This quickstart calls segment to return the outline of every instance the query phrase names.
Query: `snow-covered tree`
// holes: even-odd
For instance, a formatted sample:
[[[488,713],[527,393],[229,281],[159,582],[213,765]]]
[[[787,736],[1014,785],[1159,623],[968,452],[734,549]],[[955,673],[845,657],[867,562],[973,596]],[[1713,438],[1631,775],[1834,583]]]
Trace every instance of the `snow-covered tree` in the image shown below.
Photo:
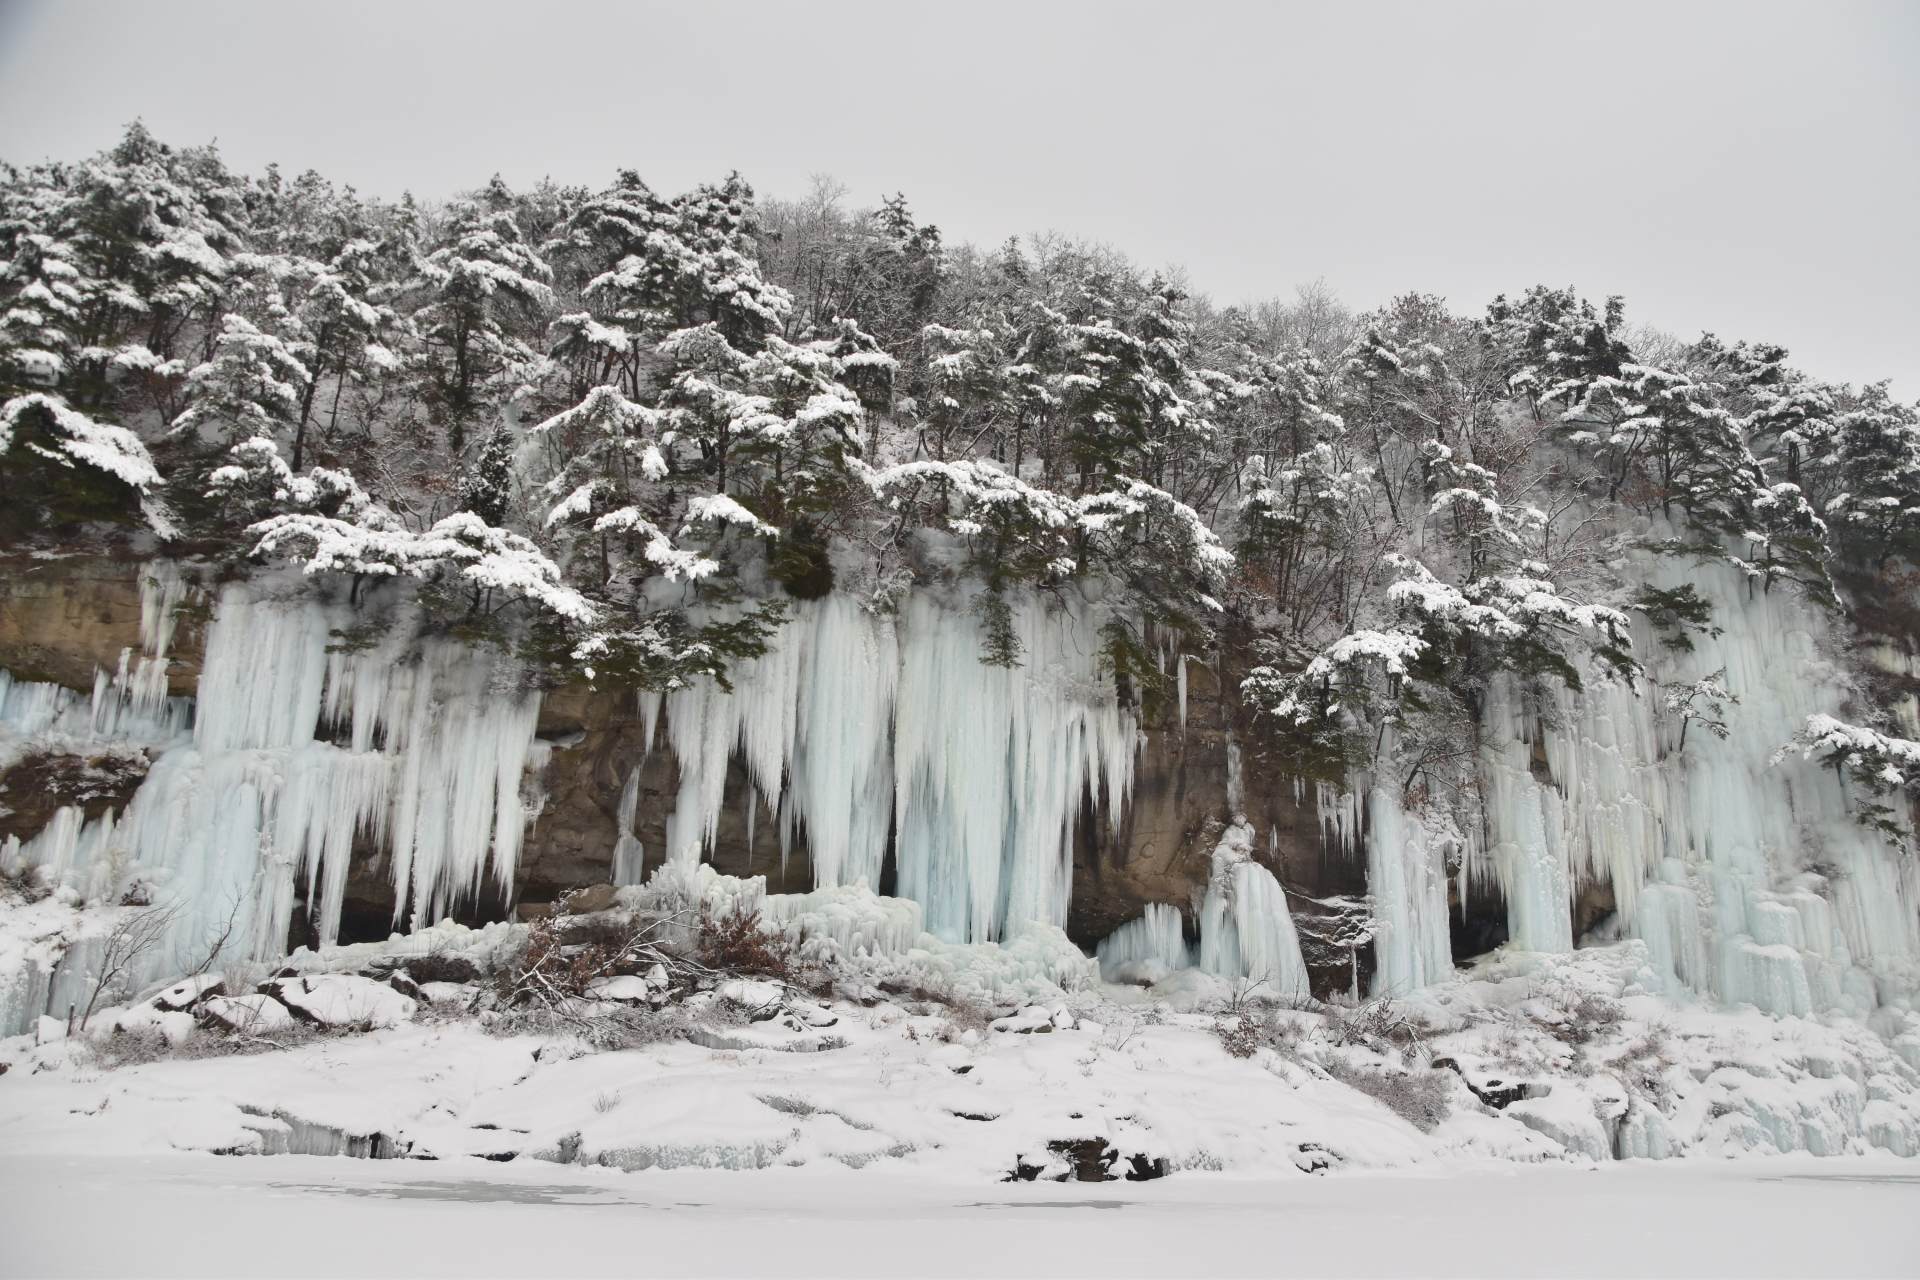
[[[500,525],[506,521],[512,496],[517,443],[513,431],[501,424],[490,433],[475,458],[462,475],[458,498],[461,509],[477,515],[488,525]]]
[[[311,379],[307,369],[281,337],[263,332],[238,314],[224,315],[212,358],[194,368],[188,376],[189,407],[172,422],[171,433],[176,436],[210,437],[227,445],[258,436],[271,439],[288,433],[294,428],[301,403],[300,389]]]
[[[1894,840],[1911,840],[1912,828],[1903,812],[1920,792],[1920,743],[1845,722],[1829,715],[1810,715],[1791,741],[1775,751],[1775,761],[1794,753],[1832,768],[1841,779],[1853,783],[1851,798],[1857,819]],[[1888,802],[1897,800],[1901,809]]]
[[[1676,754],[1683,751],[1689,730],[1696,722],[1705,731],[1720,739],[1727,739],[1730,731],[1725,720],[1726,708],[1739,702],[1738,697],[1731,693],[1726,684],[1726,671],[1724,667],[1698,680],[1664,686],[1660,703],[1669,720],[1679,722],[1680,730],[1674,749]]]
[[[161,478],[146,447],[132,431],[96,421],[51,393],[33,392],[0,403],[0,481],[15,498],[3,504],[9,513],[0,523],[0,533],[16,537],[39,527],[59,527],[95,521],[124,522],[139,517],[165,537],[176,532],[169,513],[155,500]]]
[[[419,261],[409,290],[420,302],[412,316],[428,347],[429,370],[441,405],[451,450],[459,454],[482,407],[483,389],[510,367],[532,360],[533,353],[519,335],[533,328],[542,310],[551,304],[551,269],[525,241],[511,210],[491,207],[484,201],[458,207],[438,246]]]
[[[1920,564],[1920,409],[1892,402],[1885,383],[1871,385],[1837,418],[1831,485],[1836,491],[1825,507],[1827,518],[1841,536],[1844,547],[1883,570],[1895,555]]]

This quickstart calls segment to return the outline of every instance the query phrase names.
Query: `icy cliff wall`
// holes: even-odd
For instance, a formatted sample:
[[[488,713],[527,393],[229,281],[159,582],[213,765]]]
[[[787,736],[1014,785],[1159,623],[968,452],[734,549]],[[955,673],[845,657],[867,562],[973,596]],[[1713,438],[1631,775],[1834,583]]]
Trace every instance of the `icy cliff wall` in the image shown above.
[[[528,812],[522,784],[542,748],[533,741],[538,696],[525,690],[511,664],[450,640],[415,641],[406,617],[392,618],[374,643],[354,650],[337,642],[356,620],[351,610],[293,584],[265,580],[227,585],[216,593],[196,698],[170,696],[166,671],[175,618],[188,587],[174,566],[162,562],[145,570],[140,645],[98,676],[90,698],[57,684],[0,678],[0,753],[56,753],[82,759],[107,751],[142,757],[151,765],[126,809],[88,819],[79,807],[64,808],[35,836],[0,841],[0,863],[93,901],[120,895],[174,909],[165,943],[143,961],[155,973],[185,968],[221,938],[227,961],[283,954],[297,899],[305,902],[318,940],[330,943],[338,933],[343,885],[357,847],[378,852],[392,880],[395,918],[430,922],[457,900],[475,895],[489,871],[498,886],[510,885]]]
[[[1409,811],[1392,788],[1370,791],[1365,834],[1383,926],[1378,942],[1378,991],[1399,990],[1431,979],[1449,875],[1454,906],[1491,895],[1502,902],[1513,947],[1563,953],[1577,944],[1573,908],[1583,891],[1598,886],[1615,906],[1604,933],[1644,939],[1659,983],[1778,1013],[1867,1012],[1882,1004],[1909,1000],[1920,986],[1920,889],[1910,831],[1892,837],[1856,821],[1847,779],[1781,749],[1811,715],[1837,712],[1851,690],[1835,618],[1786,587],[1764,591],[1730,566],[1663,559],[1644,566],[1657,586],[1690,582],[1711,605],[1718,632],[1698,635],[1691,652],[1665,648],[1649,633],[1638,637],[1647,676],[1628,681],[1590,672],[1583,689],[1530,699],[1505,682],[1490,688],[1483,710],[1477,767],[1481,820],[1475,829],[1437,833],[1427,815]],[[1725,736],[1685,724],[1666,694],[1717,674],[1732,698],[1722,712]]]
[[[1542,701],[1507,686],[1489,690],[1474,752],[1480,816],[1463,831],[1386,777],[1315,790],[1272,772],[1235,717],[1232,673],[1169,654],[1179,702],[1145,725],[1101,669],[1098,601],[1017,600],[1020,666],[982,665],[978,621],[963,590],[917,593],[888,615],[841,596],[796,603],[775,647],[731,672],[732,691],[708,681],[653,696],[569,687],[540,694],[507,652],[421,635],[405,609],[376,612],[273,576],[214,588],[161,563],[142,570],[133,612],[54,591],[0,601],[0,648],[42,680],[0,677],[0,774],[32,752],[139,757],[146,776],[123,808],[63,807],[41,828],[0,838],[0,860],[94,898],[126,885],[184,905],[161,969],[190,963],[215,935],[263,959],[280,953],[296,920],[319,941],[338,936],[346,901],[401,925],[601,879],[633,884],[664,862],[765,875],[789,892],[865,884],[916,902],[927,929],[954,943],[995,941],[1030,921],[1066,926],[1110,967],[1191,965],[1298,993],[1309,983],[1301,945],[1333,898],[1370,908],[1371,990],[1399,994],[1440,978],[1458,958],[1448,935],[1464,910],[1500,910],[1514,947],[1561,952],[1580,944],[1597,893],[1611,911],[1598,933],[1644,940],[1656,983],[1782,1013],[1874,1009],[1915,991],[1919,887],[1910,853],[1853,820],[1841,778],[1778,750],[1808,714],[1837,710],[1849,692],[1833,619],[1786,591],[1760,592],[1725,567],[1690,573],[1722,629],[1681,654],[1640,636],[1648,677],[1631,683],[1599,677]],[[1728,737],[1681,729],[1663,710],[1663,690],[1725,670]],[[1352,951],[1315,959],[1318,988],[1346,990]],[[42,972],[19,1003],[56,1003]]]
[[[420,926],[487,896],[496,911],[512,904],[522,843],[543,803],[542,776],[555,745],[538,737],[542,696],[507,651],[423,634],[409,608],[367,609],[307,582],[270,576],[192,591],[209,616],[194,697],[169,693],[170,640],[190,586],[172,564],[143,569],[140,638],[95,678],[91,696],[53,682],[0,678],[0,768],[38,754],[78,762],[112,751],[151,765],[123,811],[62,807],[42,829],[0,838],[0,866],[94,903],[126,895],[179,907],[165,944],[142,963],[155,974],[189,968],[213,939],[226,938],[226,959],[283,953],[297,915],[321,944],[338,937],[349,874],[385,876],[393,923]],[[912,597],[896,615],[873,614],[842,596],[797,604],[770,652],[731,671],[731,691],[712,680],[639,700],[641,724],[592,878],[638,880],[647,866],[638,820],[638,769],[652,753],[673,758],[677,780],[655,857],[690,866],[712,853],[723,805],[768,814],[784,851],[804,839],[816,887],[877,885],[887,865],[902,894],[922,904],[929,930],[953,942],[992,942],[1030,922],[1064,922],[1076,823],[1117,820],[1127,798],[1140,731],[1099,664],[1101,611],[1092,603],[1018,599],[1013,612],[1023,658],[1013,668],[982,665],[977,620],[965,595]],[[744,761],[748,785],[728,792],[729,777]]]

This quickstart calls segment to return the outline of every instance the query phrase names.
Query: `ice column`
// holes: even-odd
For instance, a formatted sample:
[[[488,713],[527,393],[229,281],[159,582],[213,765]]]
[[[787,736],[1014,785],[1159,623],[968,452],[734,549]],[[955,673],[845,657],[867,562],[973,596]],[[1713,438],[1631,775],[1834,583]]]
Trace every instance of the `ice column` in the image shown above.
[[[1229,825],[1213,854],[1212,871],[1201,911],[1199,968],[1229,979],[1243,979],[1260,986],[1262,994],[1284,999],[1305,999],[1309,993],[1307,973],[1284,890],[1270,870],[1254,859],[1252,847],[1254,832],[1248,823]]]

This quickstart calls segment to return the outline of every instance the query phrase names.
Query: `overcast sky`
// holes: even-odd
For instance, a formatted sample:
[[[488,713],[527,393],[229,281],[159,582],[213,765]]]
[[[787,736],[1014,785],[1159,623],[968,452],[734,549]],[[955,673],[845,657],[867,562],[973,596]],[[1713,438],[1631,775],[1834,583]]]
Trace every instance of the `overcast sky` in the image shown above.
[[[1362,309],[1411,289],[1439,293],[1463,311],[1542,280],[1628,296],[1630,318],[1691,337],[1701,330],[1784,343],[1810,372],[1857,382],[1892,376],[1903,400],[1920,393],[1920,2],[1338,4],[792,3],[569,4],[545,2],[242,4],[0,0],[0,159],[76,158],[107,146],[136,115],[170,143],[217,141],[236,168],[314,168],[372,194],[443,196],[501,172],[515,186],[543,177],[601,185],[622,165],[669,192],[738,167],[764,194],[799,195],[815,172],[837,176],[862,205],[898,188],[951,238],[986,244],[1048,228],[1109,242],[1149,265],[1183,264],[1193,286],[1223,303],[1279,295],[1318,277]]]

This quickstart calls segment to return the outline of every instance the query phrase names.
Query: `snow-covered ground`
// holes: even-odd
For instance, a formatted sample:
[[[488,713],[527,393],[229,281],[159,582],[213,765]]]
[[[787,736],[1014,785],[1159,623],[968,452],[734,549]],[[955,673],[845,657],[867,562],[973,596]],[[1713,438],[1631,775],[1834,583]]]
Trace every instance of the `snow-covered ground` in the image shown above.
[[[1121,1274],[1913,1274],[1918,1227],[1920,1128],[1920,1021],[1908,1010],[1784,1017],[1667,993],[1637,938],[1560,955],[1503,950],[1402,1000],[1325,1004],[1147,957],[1119,967],[1132,981],[1099,983],[1094,963],[1044,929],[1005,945],[946,944],[911,929],[918,917],[858,889],[753,900],[818,968],[806,987],[642,958],[671,885],[602,894],[612,906],[536,925],[440,926],[405,938],[295,953],[278,976],[200,974],[98,1012],[78,1034],[53,1017],[0,1044],[0,1273],[216,1273]],[[624,937],[621,971],[587,981],[543,1023],[511,996],[535,927]],[[704,903],[737,902],[747,886],[703,871],[692,883]]]
[[[464,1159],[428,1164],[286,1156],[242,1161],[190,1155],[21,1157],[0,1155],[0,1272],[9,1275],[568,1275],[997,1276],[1347,1275],[1522,1276],[1913,1276],[1920,1253],[1920,1175],[1892,1159],[1646,1163],[1522,1170],[1480,1166],[1335,1178],[1241,1179],[1219,1173],[1141,1183],[984,1185],[909,1174],[810,1171],[645,1173]]]
[[[1483,1158],[1527,1163],[1756,1154],[1912,1155],[1920,1150],[1920,1042],[1907,1021],[1789,1018],[1679,1003],[1643,993],[1644,948],[1626,942],[1558,958],[1522,953],[1498,957],[1406,1002],[1303,1008],[1238,1001],[1225,981],[1181,970],[1151,988],[1107,984],[1007,1011],[903,996],[819,999],[768,981],[729,981],[658,1007],[584,1001],[582,1021],[539,1036],[470,1007],[491,998],[477,984],[425,983],[414,1000],[369,977],[323,970],[262,985],[277,996],[208,997],[210,977],[164,989],[136,1006],[99,1012],[84,1038],[61,1040],[62,1024],[43,1018],[39,1036],[0,1041],[0,1145],[12,1154],[375,1153],[651,1168],[826,1168],[936,1175],[988,1186],[1007,1176],[1086,1176],[1072,1148],[1087,1143],[1112,1174],[1225,1172],[1255,1177],[1416,1167]],[[265,1045],[246,1016],[257,1005],[342,1027]],[[578,1031],[617,1018],[633,1031],[592,1046]],[[363,948],[341,948],[331,959],[358,965]]]

